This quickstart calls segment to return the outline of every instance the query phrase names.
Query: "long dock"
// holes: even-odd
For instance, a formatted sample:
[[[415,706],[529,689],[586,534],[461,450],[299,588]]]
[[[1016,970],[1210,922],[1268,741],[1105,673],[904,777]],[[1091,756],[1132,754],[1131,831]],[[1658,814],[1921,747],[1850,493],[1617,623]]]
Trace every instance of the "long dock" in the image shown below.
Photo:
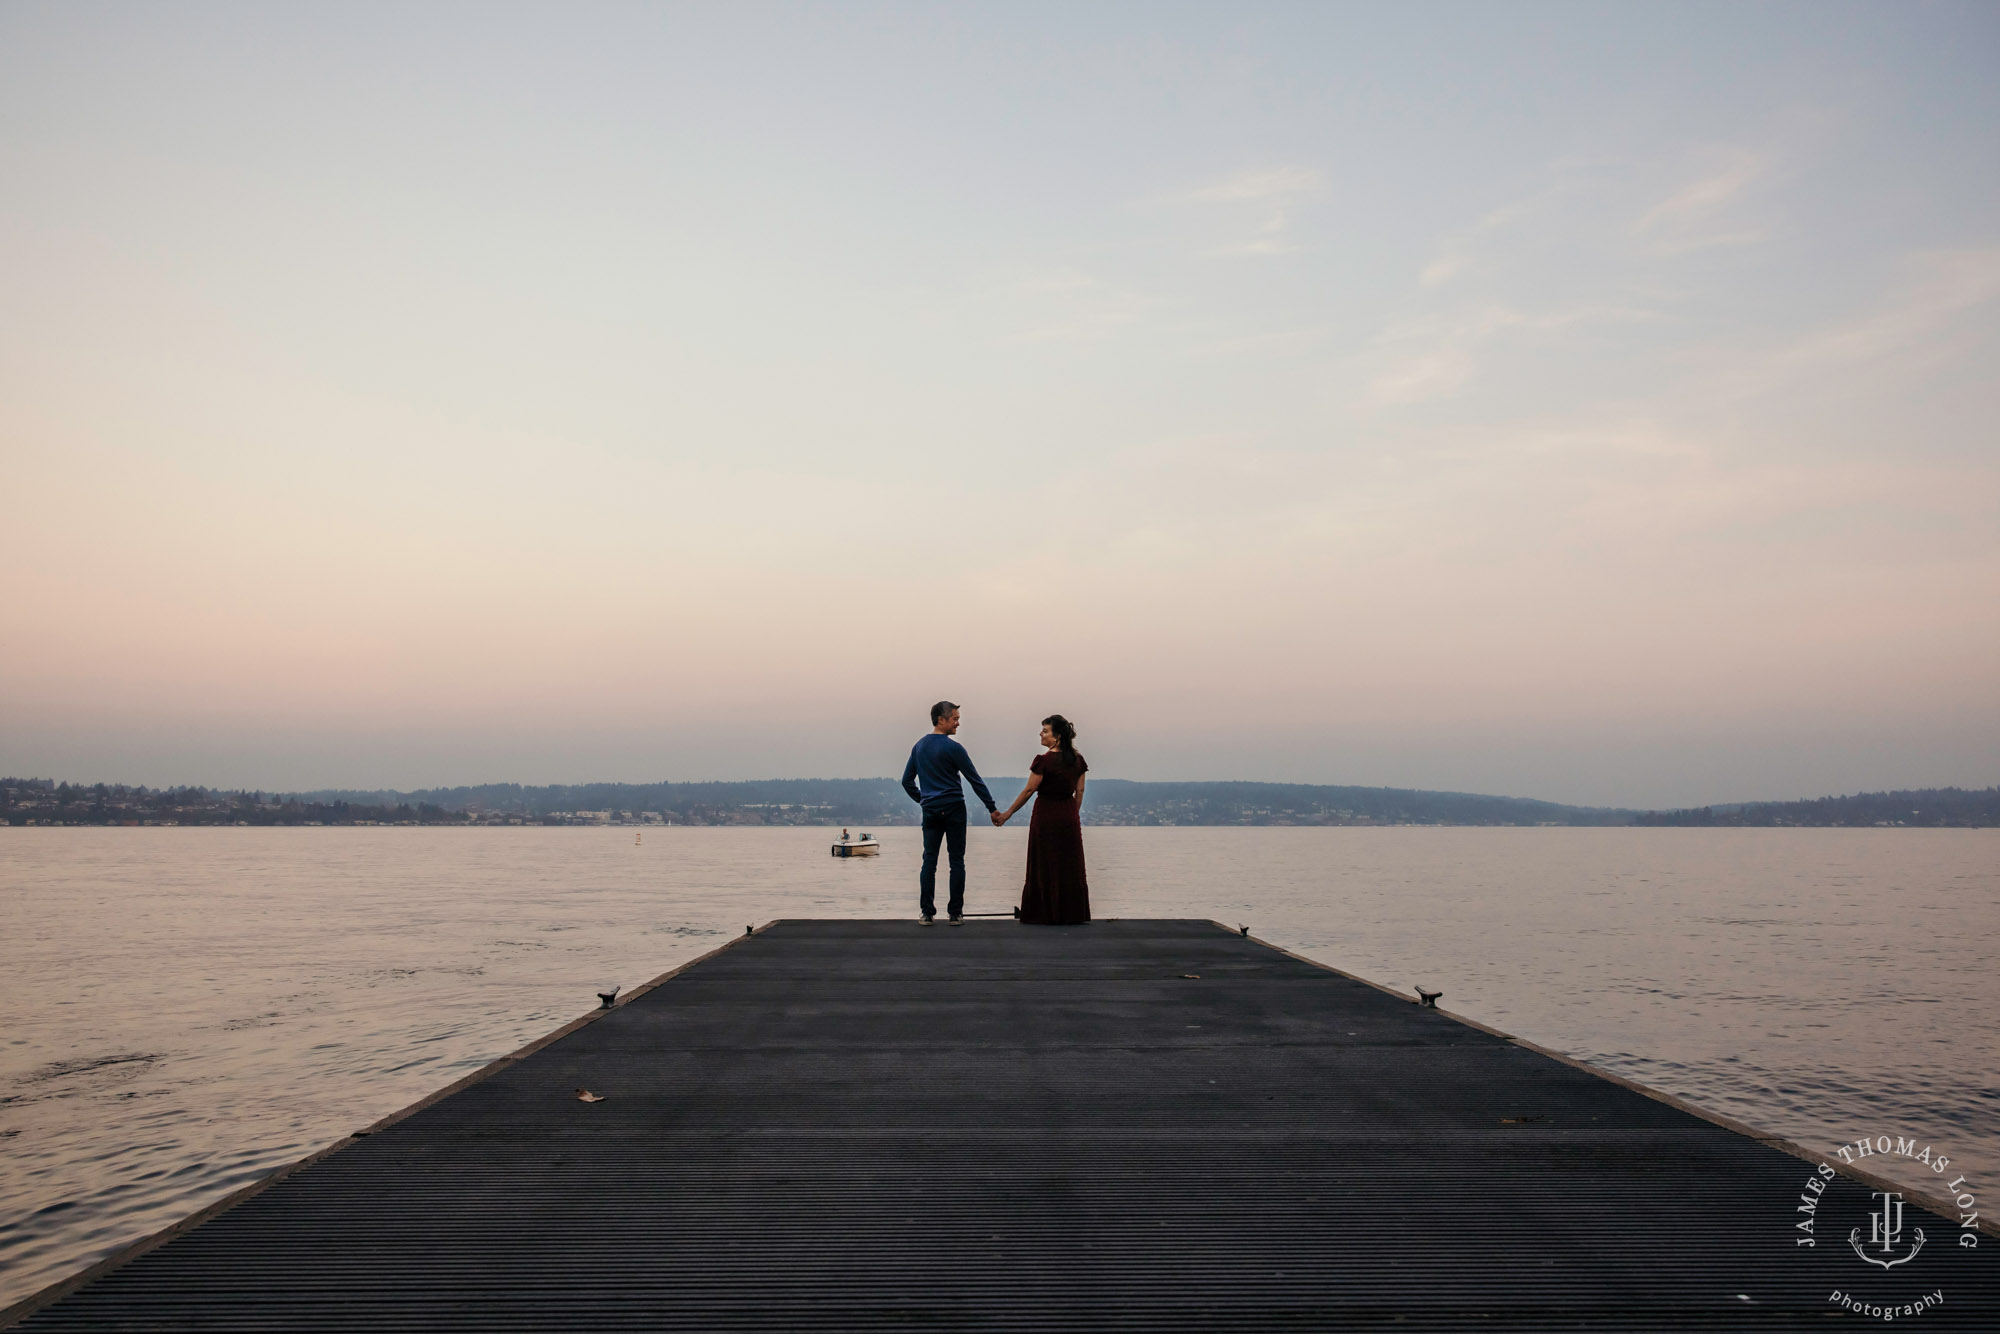
[[[1836,1329],[1857,1316],[1829,1293],[1877,1304],[1938,1290],[1919,1328],[2000,1330],[2000,1241],[1909,1204],[1903,1225],[1929,1238],[1917,1258],[1883,1269],[1853,1253],[1849,1226],[1869,1235],[1870,1185],[1839,1175],[1818,1195],[1815,1246],[1799,1245],[1800,1198],[1815,1166],[1778,1145],[1208,922],[1126,919],[1072,928],[791,920],[773,923],[180,1228],[26,1313],[23,1330],[537,1330],[1232,1329]]]

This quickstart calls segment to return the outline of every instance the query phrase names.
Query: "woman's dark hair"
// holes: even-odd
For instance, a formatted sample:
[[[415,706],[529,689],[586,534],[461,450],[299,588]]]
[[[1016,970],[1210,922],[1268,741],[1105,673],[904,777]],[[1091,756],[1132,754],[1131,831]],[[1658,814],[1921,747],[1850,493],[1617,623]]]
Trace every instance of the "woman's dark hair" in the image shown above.
[[[1043,725],[1049,727],[1057,739],[1060,757],[1068,765],[1080,771],[1087,771],[1088,764],[1073,746],[1076,729],[1063,715],[1055,714],[1043,719]]]

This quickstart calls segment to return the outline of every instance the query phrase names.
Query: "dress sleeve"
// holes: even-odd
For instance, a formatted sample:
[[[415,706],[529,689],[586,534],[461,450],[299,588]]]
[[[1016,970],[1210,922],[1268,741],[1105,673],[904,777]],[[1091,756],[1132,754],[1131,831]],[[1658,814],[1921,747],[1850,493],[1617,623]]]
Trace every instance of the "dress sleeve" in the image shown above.
[[[1035,757],[1031,763],[1030,769],[1033,774],[1045,774],[1047,770],[1048,752],[1044,752]]]

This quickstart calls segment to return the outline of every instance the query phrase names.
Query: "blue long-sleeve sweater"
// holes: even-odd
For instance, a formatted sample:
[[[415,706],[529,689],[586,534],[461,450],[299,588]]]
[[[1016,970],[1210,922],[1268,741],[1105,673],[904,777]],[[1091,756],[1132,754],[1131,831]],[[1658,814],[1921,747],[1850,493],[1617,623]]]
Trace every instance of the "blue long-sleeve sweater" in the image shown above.
[[[997,810],[997,805],[963,746],[950,736],[933,731],[921,738],[913,748],[902,781],[902,786],[911,798],[922,805],[926,813],[943,813],[964,806],[960,775],[969,780],[976,794],[990,812]]]

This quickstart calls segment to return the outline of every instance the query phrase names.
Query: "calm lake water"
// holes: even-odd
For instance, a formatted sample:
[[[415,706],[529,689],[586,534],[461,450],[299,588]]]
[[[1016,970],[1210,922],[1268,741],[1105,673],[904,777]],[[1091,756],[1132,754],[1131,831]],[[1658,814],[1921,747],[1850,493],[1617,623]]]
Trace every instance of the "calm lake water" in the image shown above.
[[[593,1007],[597,990],[638,984],[773,917],[915,916],[916,829],[883,829],[881,859],[832,860],[826,830],[650,829],[638,846],[630,829],[0,829],[0,1307],[413,1100]],[[1991,1192],[2000,1172],[2000,831],[1519,829],[1088,829],[1086,835],[1097,915],[1212,917],[1386,986],[1442,988],[1447,1008],[1818,1149],[1886,1130],[1925,1137]],[[970,910],[1005,911],[1017,897],[1026,821],[972,832]]]

